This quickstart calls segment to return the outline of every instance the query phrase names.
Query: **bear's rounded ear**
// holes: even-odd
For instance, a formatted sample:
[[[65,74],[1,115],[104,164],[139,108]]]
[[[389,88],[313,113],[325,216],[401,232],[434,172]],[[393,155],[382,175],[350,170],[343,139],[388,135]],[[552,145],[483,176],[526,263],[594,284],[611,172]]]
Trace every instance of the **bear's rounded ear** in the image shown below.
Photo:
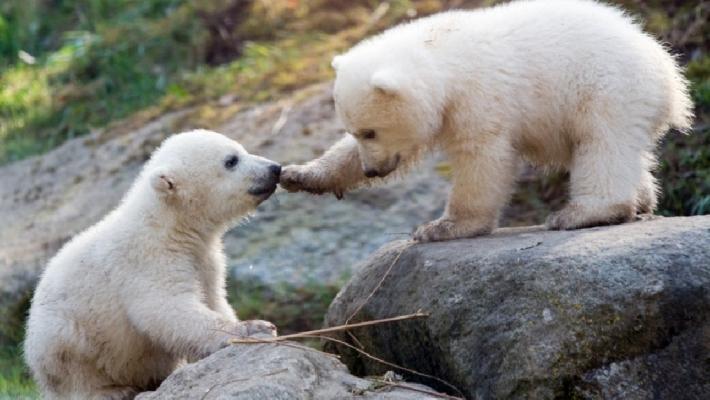
[[[371,77],[370,82],[374,89],[387,94],[395,94],[399,93],[401,85],[401,79],[399,75],[395,70],[388,68],[376,71]]]
[[[151,185],[156,192],[162,196],[174,196],[177,192],[177,186],[175,178],[169,171],[162,169],[151,172],[150,181]]]
[[[339,66],[342,61],[343,57],[342,55],[338,55],[334,56],[331,62],[331,65],[333,69],[337,71]]]

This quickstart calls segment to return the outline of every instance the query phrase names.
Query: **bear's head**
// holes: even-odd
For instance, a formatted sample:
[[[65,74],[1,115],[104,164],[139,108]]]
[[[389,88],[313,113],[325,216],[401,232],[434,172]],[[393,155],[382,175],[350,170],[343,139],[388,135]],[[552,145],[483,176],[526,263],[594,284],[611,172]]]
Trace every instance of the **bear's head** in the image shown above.
[[[143,183],[148,186],[152,196],[188,221],[218,226],[228,224],[252,211],[275,191],[281,171],[280,165],[270,160],[249,153],[237,142],[217,133],[203,130],[196,130],[174,135],[165,140],[154,152],[143,170]]]
[[[336,73],[334,96],[337,114],[350,134],[357,139],[363,171],[367,177],[385,176],[399,167],[417,158],[421,151],[430,145],[434,136],[441,130],[443,119],[444,97],[442,85],[432,78],[433,73],[426,70],[427,60],[406,53],[400,57],[371,49],[364,43],[344,55],[336,56],[332,63]]]

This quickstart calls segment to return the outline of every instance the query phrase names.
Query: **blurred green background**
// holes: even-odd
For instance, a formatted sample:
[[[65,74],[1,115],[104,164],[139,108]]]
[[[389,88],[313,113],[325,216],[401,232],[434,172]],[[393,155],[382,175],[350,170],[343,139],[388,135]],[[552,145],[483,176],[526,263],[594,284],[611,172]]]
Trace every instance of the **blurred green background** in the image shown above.
[[[45,152],[71,138],[116,125],[136,126],[170,110],[198,106],[205,127],[215,126],[235,109],[215,106],[227,95],[237,107],[273,99],[316,82],[328,81],[333,76],[329,65],[331,57],[364,38],[401,21],[450,8],[469,8],[492,4],[498,1],[428,0],[417,1],[327,0],[3,0],[0,4],[0,166]],[[710,23],[710,1],[616,1],[641,20],[645,28],[669,46],[685,67],[696,106],[696,122],[692,134],[669,133],[659,148],[660,167],[657,173],[663,190],[658,213],[665,215],[710,214]],[[256,285],[231,295],[231,300],[240,304],[240,317],[248,318],[259,313],[259,318],[273,320],[285,332],[311,328],[320,324],[321,318],[337,287],[274,290]],[[20,359],[18,346],[0,348],[0,398],[36,397],[35,390]],[[563,176],[555,175],[533,182],[531,189],[518,192],[508,212],[534,212],[540,204],[560,201]],[[25,309],[17,311],[20,327]]]

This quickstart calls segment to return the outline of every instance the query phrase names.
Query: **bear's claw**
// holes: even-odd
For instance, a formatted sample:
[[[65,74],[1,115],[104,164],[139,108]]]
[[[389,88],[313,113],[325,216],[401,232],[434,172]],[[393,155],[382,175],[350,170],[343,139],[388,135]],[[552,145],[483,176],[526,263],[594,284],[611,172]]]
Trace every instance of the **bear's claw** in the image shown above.
[[[492,224],[481,223],[477,220],[469,221],[470,220],[459,221],[443,218],[441,218],[421,225],[415,230],[412,236],[415,241],[420,242],[429,242],[451,240],[465,238],[469,238],[487,234],[492,231]]]
[[[427,242],[448,240],[455,238],[454,231],[454,223],[452,220],[438,219],[421,225],[413,232],[413,240],[420,242]]]
[[[245,336],[249,337],[258,336],[277,337],[277,330],[276,326],[272,323],[268,321],[260,320],[248,320],[239,322],[246,328],[246,332]]]

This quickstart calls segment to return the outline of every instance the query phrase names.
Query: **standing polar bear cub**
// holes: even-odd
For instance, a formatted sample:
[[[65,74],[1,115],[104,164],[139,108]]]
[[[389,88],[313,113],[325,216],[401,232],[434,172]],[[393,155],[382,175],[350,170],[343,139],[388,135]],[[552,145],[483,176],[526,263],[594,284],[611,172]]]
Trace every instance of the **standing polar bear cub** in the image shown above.
[[[573,0],[517,1],[482,10],[446,12],[401,25],[365,41],[333,60],[336,76],[334,94],[337,112],[349,133],[321,157],[306,164],[286,167],[280,181],[288,191],[331,192],[340,198],[344,192],[413,163],[423,152],[438,146],[448,157],[453,167],[453,185],[443,217],[418,227],[413,236],[419,241],[433,241],[475,236],[491,232],[511,194],[522,160],[542,166],[570,170],[570,199],[568,205],[547,220],[551,229],[570,229],[627,221],[637,213],[651,213],[656,205],[656,186],[651,171],[655,163],[653,153],[655,142],[670,128],[689,129],[692,111],[686,84],[673,57],[619,9],[591,1]]]
[[[225,262],[221,239],[226,230],[272,194],[278,182],[281,166],[271,161],[248,153],[237,143],[215,132],[193,131],[169,137],[155,152],[120,205],[100,222],[72,239],[50,262],[42,276],[32,301],[25,344],[25,358],[45,399],[131,399],[137,392],[155,387],[183,361],[199,359],[226,345],[231,335],[275,334],[275,327],[267,321],[238,321],[225,296]]]

